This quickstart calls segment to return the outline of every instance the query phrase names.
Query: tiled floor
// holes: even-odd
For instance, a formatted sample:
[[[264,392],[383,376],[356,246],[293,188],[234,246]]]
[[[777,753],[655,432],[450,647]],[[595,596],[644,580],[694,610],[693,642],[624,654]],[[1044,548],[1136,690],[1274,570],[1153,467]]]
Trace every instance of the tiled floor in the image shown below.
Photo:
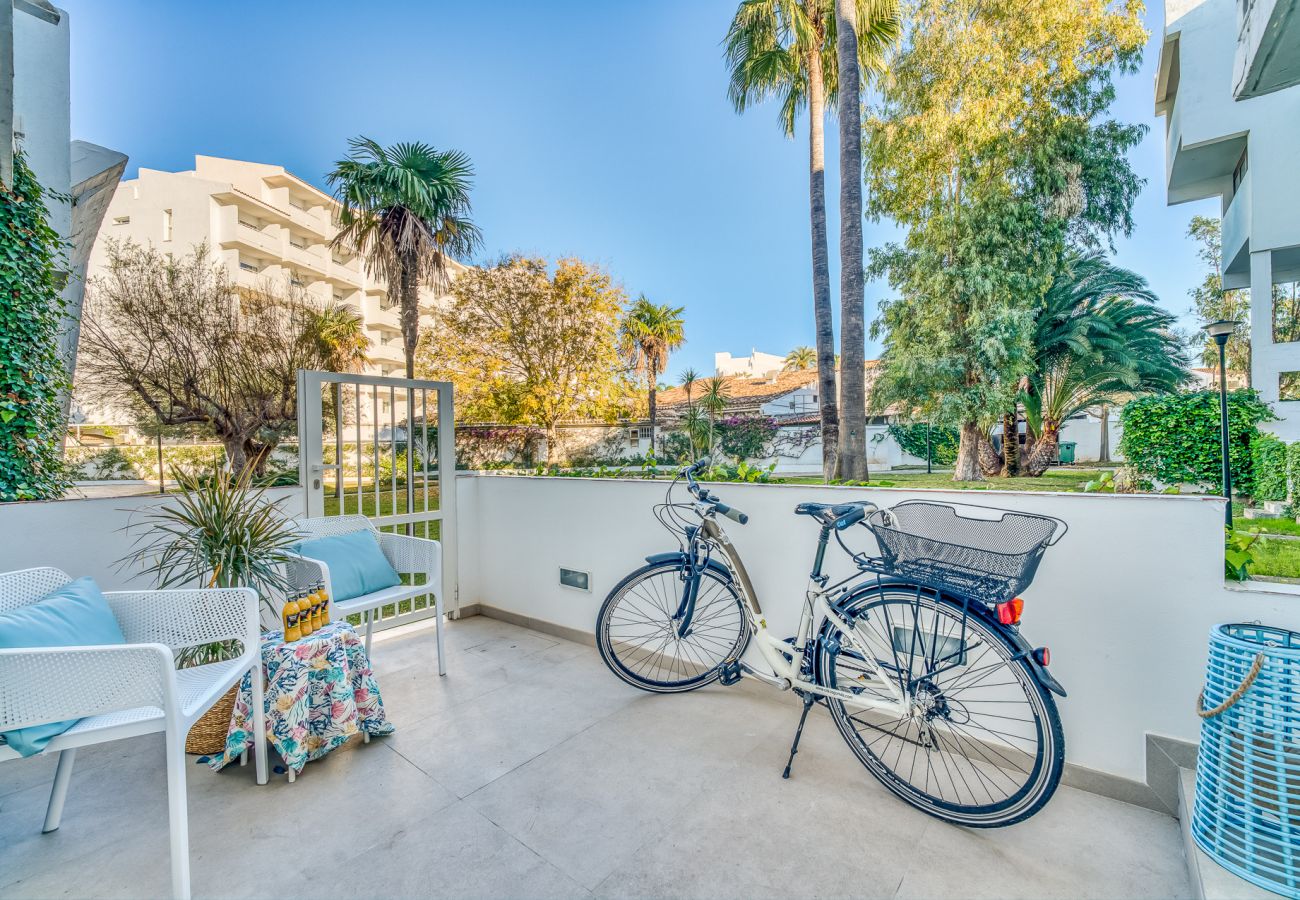
[[[437,678],[431,629],[377,641],[374,663],[396,734],[364,746],[358,740],[308,768],[294,785],[281,776],[258,788],[250,765],[216,774],[197,764],[189,772],[194,895],[198,896],[501,897],[1177,897],[1189,894],[1177,822],[1165,816],[1066,787],[1030,822],[998,831],[968,831],[930,819],[897,801],[867,775],[820,708],[810,720],[791,780],[779,778],[799,708],[791,697],[716,687],[681,696],[652,696],[627,687],[606,672],[593,649],[480,616],[448,626],[449,675]],[[0,897],[163,896],[169,889],[162,741],[144,738],[81,752],[60,831],[39,834],[54,760],[20,761],[0,765]]]

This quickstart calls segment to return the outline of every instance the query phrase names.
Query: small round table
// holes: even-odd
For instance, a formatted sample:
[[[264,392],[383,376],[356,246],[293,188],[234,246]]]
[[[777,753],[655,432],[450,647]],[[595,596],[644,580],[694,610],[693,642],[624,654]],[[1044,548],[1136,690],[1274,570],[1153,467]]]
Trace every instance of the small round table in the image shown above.
[[[363,642],[347,621],[337,621],[295,642],[285,642],[282,630],[264,633],[261,651],[266,679],[266,731],[268,739],[283,759],[292,783],[308,761],[319,759],[360,732],[368,743],[370,736],[391,734],[395,729],[386,717],[379,688],[374,678]],[[237,695],[224,752],[207,760],[215,771],[240,758],[254,743],[251,714],[251,681],[246,673]]]

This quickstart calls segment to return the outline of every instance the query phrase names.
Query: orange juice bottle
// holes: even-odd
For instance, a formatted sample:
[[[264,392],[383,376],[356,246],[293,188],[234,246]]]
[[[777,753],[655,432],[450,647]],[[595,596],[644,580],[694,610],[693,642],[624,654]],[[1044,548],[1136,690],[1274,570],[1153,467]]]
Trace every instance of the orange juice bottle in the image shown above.
[[[283,608],[282,615],[284,627],[284,642],[293,642],[301,639],[302,635],[300,625],[300,606],[297,593],[289,597]]]
[[[330,625],[330,599],[323,582],[320,582],[320,589],[322,616],[322,627]]]
[[[318,631],[323,627],[322,615],[324,603],[324,591],[322,585],[318,582],[311,595],[311,610],[310,615],[311,625],[313,632]]]
[[[306,637],[313,633],[311,617],[311,609],[313,602],[313,595],[310,591],[306,591],[300,601],[299,610],[299,619],[303,637]]]

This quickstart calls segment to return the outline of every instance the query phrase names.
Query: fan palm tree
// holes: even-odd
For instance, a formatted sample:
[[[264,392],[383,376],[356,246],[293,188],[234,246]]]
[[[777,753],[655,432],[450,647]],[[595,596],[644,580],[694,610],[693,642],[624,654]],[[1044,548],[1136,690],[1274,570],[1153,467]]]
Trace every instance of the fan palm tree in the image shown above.
[[[844,361],[840,374],[839,478],[866,481],[869,477],[866,448],[865,318],[864,305],[861,91],[863,77],[883,72],[885,51],[899,37],[900,25],[897,0],[835,0],[840,168],[841,354]]]
[[[303,339],[309,341],[326,369],[335,372],[360,372],[368,361],[367,352],[372,344],[366,332],[363,318],[356,309],[346,304],[334,302],[320,309],[310,311],[305,324]]]
[[[1068,257],[1047,293],[1035,329],[1035,373],[1028,377],[1023,399],[1027,422],[1035,442],[1020,466],[1022,474],[1040,476],[1057,457],[1060,427],[1064,421],[1091,406],[1119,402],[1134,394],[1175,391],[1187,378],[1187,364],[1180,342],[1172,332],[1175,317],[1156,306],[1156,297],[1140,275],[1112,264],[1098,254]]]
[[[666,367],[670,353],[684,343],[684,322],[682,314],[685,308],[654,304],[642,294],[629,308],[620,325],[620,341],[624,355],[634,370],[644,373],[648,387],[648,411],[651,428],[651,447],[655,446],[657,419],[657,377]]]
[[[339,203],[337,216],[340,229],[330,246],[357,250],[365,259],[368,271],[387,280],[389,296],[399,304],[407,377],[413,377],[419,326],[419,286],[446,288],[450,259],[469,255],[479,246],[480,233],[470,218],[469,191],[473,170],[468,157],[456,150],[440,151],[423,142],[401,142],[386,148],[371,139],[360,136],[349,141],[350,151],[326,177]]]
[[[737,112],[743,113],[751,106],[773,98],[779,101],[779,120],[785,135],[793,137],[798,114],[806,108],[809,115],[809,176],[813,295],[824,471],[828,479],[835,475],[839,435],[834,339],[827,237],[824,162],[824,125],[827,100],[835,101],[838,76],[834,0],[742,0],[724,41],[729,77],[728,96]],[[877,45],[873,36],[878,27],[876,10],[881,0],[855,0],[859,14],[857,34],[860,53]],[[874,64],[867,59],[862,65],[867,68]]]
[[[799,346],[790,351],[785,357],[783,371],[806,371],[815,368],[817,361],[816,351],[812,347],[804,346]]]

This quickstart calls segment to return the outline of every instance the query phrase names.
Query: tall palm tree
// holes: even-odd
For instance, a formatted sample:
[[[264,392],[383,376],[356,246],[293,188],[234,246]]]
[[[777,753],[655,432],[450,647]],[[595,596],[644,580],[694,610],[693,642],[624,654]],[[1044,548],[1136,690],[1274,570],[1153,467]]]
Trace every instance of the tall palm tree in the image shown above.
[[[863,77],[883,72],[885,51],[898,37],[900,26],[897,0],[835,0],[840,168],[841,350],[840,390],[839,477],[852,480],[869,479],[866,446],[865,321],[864,307],[861,91]]]
[[[657,388],[658,376],[666,367],[670,353],[684,343],[684,321],[682,315],[684,308],[653,304],[642,293],[627,311],[620,325],[620,341],[625,356],[632,367],[645,375],[648,391],[648,411],[651,428],[651,448],[655,446],[657,423]]]
[[[783,371],[805,371],[813,369],[817,364],[817,354],[813,348],[806,346],[799,346],[790,351],[785,357]]]
[[[414,358],[419,336],[419,286],[446,288],[450,259],[469,255],[479,246],[480,233],[470,218],[469,192],[473,171],[469,158],[457,150],[440,151],[422,142],[401,142],[386,148],[371,139],[360,136],[349,141],[350,151],[326,177],[340,205],[337,216],[340,229],[330,246],[356,249],[365,258],[368,271],[386,279],[390,297],[399,303],[407,377],[414,378]]]
[[[711,453],[715,442],[716,424],[717,418],[726,408],[728,399],[730,395],[730,389],[725,378],[721,376],[714,376],[704,380],[704,385],[699,404],[700,408],[707,414],[707,440],[704,448],[706,453]]]
[[[695,383],[700,377],[696,370],[689,367],[683,370],[679,378],[679,383],[684,389],[686,393],[686,399],[688,410],[692,405],[692,394]]]
[[[683,419],[683,424],[690,440],[690,444],[692,463],[696,458],[697,443],[695,437],[697,419],[695,409],[692,401],[695,384],[699,377],[698,372],[689,366],[679,375],[679,385],[684,388],[686,395],[686,413]]]
[[[737,112],[744,112],[749,106],[774,98],[780,101],[779,120],[786,135],[793,137],[798,114],[806,108],[809,115],[809,180],[813,294],[824,473],[828,479],[835,476],[839,431],[833,321],[827,240],[824,162],[824,124],[827,100],[835,101],[838,76],[834,0],[742,0],[724,41],[729,77],[729,98]],[[873,21],[879,0],[855,0],[859,10],[859,50],[872,47],[862,15]]]
[[[363,318],[355,308],[342,303],[333,302],[320,309],[311,311],[307,317],[303,338],[311,343],[316,353],[327,370],[337,372],[360,372],[368,361],[367,352],[372,344],[366,332]]]
[[[1174,317],[1155,305],[1157,299],[1141,276],[1112,264],[1098,254],[1068,257],[1045,296],[1035,329],[1035,367],[1023,396],[1027,422],[1035,441],[1021,465],[1021,474],[1041,475],[1057,457],[1061,423],[1090,406],[1119,402],[1135,394],[1174,391],[1188,378],[1187,365],[1179,340],[1172,332]]]

